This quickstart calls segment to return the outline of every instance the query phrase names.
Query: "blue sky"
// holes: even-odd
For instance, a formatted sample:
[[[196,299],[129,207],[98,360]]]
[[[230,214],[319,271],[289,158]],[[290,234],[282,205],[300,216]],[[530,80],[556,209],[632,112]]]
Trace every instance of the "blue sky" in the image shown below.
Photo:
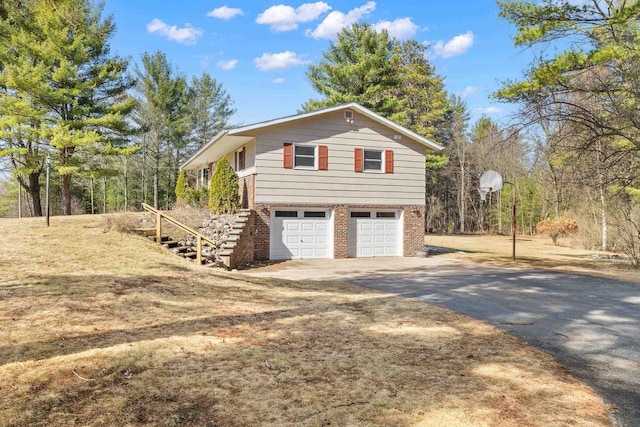
[[[489,96],[505,79],[518,79],[529,62],[529,53],[513,46],[511,37],[515,30],[499,17],[495,0],[405,1],[334,0],[302,2],[278,1],[189,0],[181,1],[106,0],[105,13],[113,14],[117,28],[112,43],[112,51],[137,62],[142,52],[163,51],[174,65],[188,77],[206,72],[221,82],[234,101],[237,111],[232,120],[232,124],[246,124],[294,114],[307,99],[318,97],[306,80],[305,72],[308,62],[317,63],[339,30],[355,21],[369,22],[401,39],[412,38],[430,45],[429,56],[437,71],[445,80],[447,90],[463,97],[474,121],[483,115],[505,122],[513,108],[491,100]]]

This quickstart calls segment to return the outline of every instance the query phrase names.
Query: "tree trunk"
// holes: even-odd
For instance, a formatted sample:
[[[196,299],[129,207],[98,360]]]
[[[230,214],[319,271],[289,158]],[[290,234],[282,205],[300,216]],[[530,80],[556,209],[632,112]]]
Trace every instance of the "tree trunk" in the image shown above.
[[[156,151],[155,157],[153,179],[153,206],[155,209],[159,209],[159,184],[160,162],[160,153]]]
[[[461,159],[460,172],[460,176],[459,199],[459,229],[460,233],[465,233],[466,209],[466,191],[465,178],[464,157]]]
[[[60,178],[62,198],[62,215],[72,215],[71,206],[71,194],[70,190],[71,182],[71,175],[61,175]]]
[[[124,210],[128,212],[128,159],[126,156],[124,159]]]
[[[602,240],[601,243],[603,251],[606,251],[608,244],[607,239],[608,237],[606,205],[605,192],[604,173],[602,165],[601,153],[598,149],[597,156],[598,178],[598,189],[600,201],[601,225]],[[600,148],[600,145],[597,147]]]
[[[40,172],[35,172],[28,175],[29,182],[29,186],[23,186],[27,191],[31,197],[32,201],[33,211],[33,215],[39,217],[43,216],[41,197]]]
[[[95,214],[94,195],[94,179],[92,175],[90,178],[90,187],[91,207],[91,214]]]
[[[107,178],[105,177],[103,177],[103,213],[106,213],[107,209]]]

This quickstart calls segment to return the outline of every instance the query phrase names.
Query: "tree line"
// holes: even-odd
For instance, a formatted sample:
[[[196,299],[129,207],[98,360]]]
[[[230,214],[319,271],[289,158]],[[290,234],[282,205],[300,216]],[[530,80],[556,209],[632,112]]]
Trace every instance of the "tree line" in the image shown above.
[[[306,77],[319,96],[302,103],[301,112],[354,101],[444,146],[443,152],[426,155],[425,228],[432,231],[509,233],[513,193],[518,207],[518,232],[535,234],[538,223],[547,218],[578,218],[581,243],[591,248],[640,250],[640,192],[637,181],[640,79],[637,70],[639,4],[635,1],[615,0],[576,2],[549,0],[538,1],[498,1],[499,16],[515,26],[514,44],[533,50],[535,58],[521,79],[504,82],[493,98],[516,105],[518,110],[510,123],[499,123],[485,116],[470,124],[470,111],[462,98],[445,90],[445,80],[427,57],[428,46],[412,39],[400,41],[364,22],[343,29],[323,53],[319,62],[308,65]],[[34,215],[39,213],[44,156],[52,155],[59,180],[62,213],[70,213],[74,199],[84,212],[131,208],[141,201],[168,208],[174,203],[179,164],[225,126],[234,112],[232,100],[218,81],[206,74],[187,81],[161,52],[144,53],[131,73],[126,60],[110,53],[108,41],[114,29],[112,18],[101,18],[101,9],[87,0],[33,1],[2,3],[0,30],[0,153],[32,200]],[[482,203],[478,191],[480,174],[491,169],[500,172],[509,184]]]
[[[18,2],[1,2],[0,14],[0,158],[16,179],[20,188],[13,188],[5,183],[5,198],[20,191],[29,202],[28,212],[35,217],[43,215],[42,182],[47,157],[52,160],[53,194],[60,195],[53,207],[62,214],[132,209],[142,202],[152,203],[156,207],[168,207],[175,198],[174,191],[179,165],[218,132],[227,127],[234,112],[233,102],[223,86],[207,73],[189,80],[176,69],[162,52],[144,53],[132,71],[128,60],[110,52],[109,40],[115,29],[112,17],[102,17],[102,6],[87,0],[29,0]]]

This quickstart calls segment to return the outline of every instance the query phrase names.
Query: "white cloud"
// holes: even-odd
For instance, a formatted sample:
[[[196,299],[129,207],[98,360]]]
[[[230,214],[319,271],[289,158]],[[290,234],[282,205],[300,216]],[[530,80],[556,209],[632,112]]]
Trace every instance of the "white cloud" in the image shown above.
[[[399,18],[393,21],[381,21],[374,25],[375,31],[387,30],[390,36],[394,37],[401,40],[410,38],[410,37],[414,36],[419,28],[419,26],[412,22],[411,18],[406,17],[404,18]]]
[[[287,51],[279,53],[265,53],[260,57],[254,59],[254,63],[257,69],[261,71],[281,71],[286,70],[294,66],[305,64],[306,62],[302,57],[291,51]]]
[[[277,78],[273,80],[272,79],[272,83],[277,84],[281,84],[285,82],[285,78]]]
[[[460,94],[461,98],[465,98],[469,96],[478,92],[480,88],[476,86],[467,86]]]
[[[484,108],[478,108],[474,109],[474,112],[480,114],[488,114],[486,115],[497,114],[502,112],[504,111],[500,108],[496,107],[488,107]]]
[[[194,27],[188,23],[182,29],[174,25],[170,26],[161,20],[156,18],[151,21],[146,27],[148,32],[152,34],[157,34],[166,38],[172,41],[187,45],[195,44],[198,38],[202,36],[204,32],[200,29]]]
[[[335,11],[328,14],[325,18],[313,31],[309,30],[305,34],[316,39],[333,39],[342,29],[351,25],[370,13],[375,10],[376,4],[374,1],[370,1],[360,7],[353,9],[346,13]]]
[[[269,25],[272,30],[279,32],[294,30],[298,28],[298,24],[312,21],[316,19],[321,15],[332,9],[326,2],[316,2],[314,3],[305,3],[295,9],[293,7],[283,4],[272,6],[267,9],[256,18],[256,23]]]
[[[458,35],[452,38],[450,41],[446,42],[440,41],[436,42],[432,49],[435,57],[440,57],[447,58],[463,54],[474,44],[474,36],[473,32],[469,31],[467,33]]]
[[[235,68],[238,63],[238,60],[234,59],[230,60],[219,60],[216,64],[218,67],[224,70],[231,70]]]
[[[238,8],[232,8],[225,5],[214,9],[208,12],[207,16],[216,18],[224,20],[229,20],[238,15],[244,15],[242,9]]]

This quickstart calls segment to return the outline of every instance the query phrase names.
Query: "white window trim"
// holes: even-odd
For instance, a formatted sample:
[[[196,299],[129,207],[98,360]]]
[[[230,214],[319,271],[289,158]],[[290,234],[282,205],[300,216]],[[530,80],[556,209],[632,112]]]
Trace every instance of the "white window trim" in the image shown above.
[[[204,187],[208,187],[210,178],[210,170],[208,165],[206,168],[202,168],[200,171],[199,177],[200,182],[200,186]],[[205,177],[205,170],[207,175],[205,179]]]
[[[235,171],[238,173],[247,169],[246,165],[247,161],[246,154],[247,150],[245,150],[245,153],[244,164],[242,168],[239,167],[239,159],[242,153],[243,149],[242,146],[240,149],[236,150],[235,155],[235,160],[237,164],[233,166],[237,166],[239,168]]]
[[[318,145],[302,144],[293,144],[293,169],[306,170],[318,170]],[[314,166],[296,166],[296,147],[314,147]]]
[[[363,160],[362,169],[363,173],[374,173],[378,174],[381,173],[385,173],[385,162],[386,156],[385,154],[386,150],[376,149],[369,149],[363,148]],[[365,157],[367,151],[376,152],[380,152],[381,154],[380,169],[378,170],[370,169],[366,169],[365,167],[366,161]]]

